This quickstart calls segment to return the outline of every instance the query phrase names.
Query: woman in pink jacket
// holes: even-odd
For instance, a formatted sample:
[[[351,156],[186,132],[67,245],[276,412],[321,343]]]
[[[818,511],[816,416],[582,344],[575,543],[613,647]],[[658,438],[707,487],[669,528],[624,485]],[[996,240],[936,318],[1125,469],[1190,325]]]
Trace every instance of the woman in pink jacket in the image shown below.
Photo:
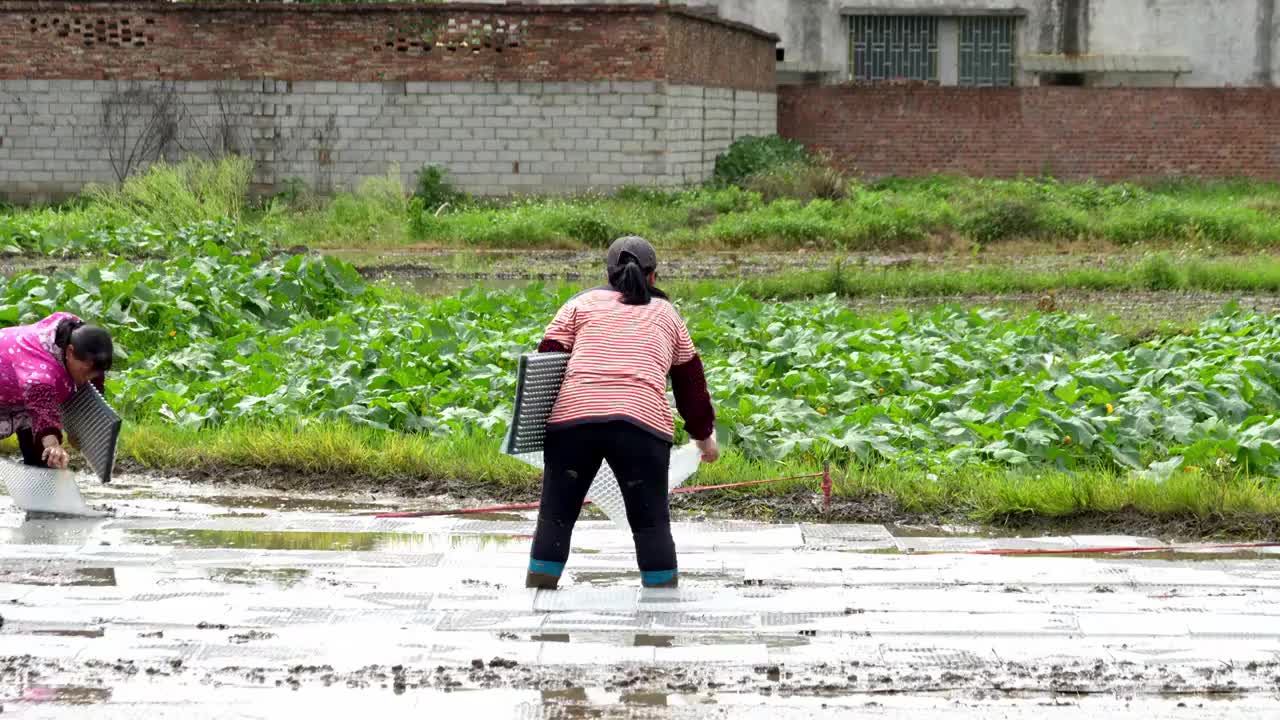
[[[109,333],[101,328],[89,325],[70,313],[58,312],[34,324],[0,329],[0,438],[17,435],[25,465],[65,469],[69,458],[62,446],[63,438],[60,405],[71,397],[77,389],[91,383],[102,393],[104,376],[112,364],[113,344]]]

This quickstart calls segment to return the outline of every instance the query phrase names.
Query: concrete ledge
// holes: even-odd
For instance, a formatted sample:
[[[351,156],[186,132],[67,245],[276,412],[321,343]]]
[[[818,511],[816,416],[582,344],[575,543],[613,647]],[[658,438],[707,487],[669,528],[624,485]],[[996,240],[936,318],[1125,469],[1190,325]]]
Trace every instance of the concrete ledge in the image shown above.
[[[924,16],[947,17],[1002,16],[1025,17],[1030,13],[1024,8],[999,8],[973,7],[953,5],[917,7],[904,7],[899,3],[889,5],[843,5],[840,10],[842,15]]]

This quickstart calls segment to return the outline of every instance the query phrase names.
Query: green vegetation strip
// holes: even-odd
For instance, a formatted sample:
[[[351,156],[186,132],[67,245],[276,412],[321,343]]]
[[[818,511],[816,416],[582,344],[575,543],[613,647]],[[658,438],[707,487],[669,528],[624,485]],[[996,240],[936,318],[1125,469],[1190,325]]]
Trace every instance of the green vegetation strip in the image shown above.
[[[415,243],[462,247],[519,248],[597,248],[624,234],[642,234],[665,247],[860,250],[906,250],[958,246],[973,250],[1014,240],[1056,243],[1084,241],[1123,246],[1191,248],[1200,253],[1280,247],[1280,185],[1252,182],[1135,184],[1062,183],[1049,179],[995,180],[938,177],[864,184],[845,178],[824,165],[791,153],[768,155],[704,187],[671,191],[634,187],[609,195],[503,201],[469,198],[450,187],[440,169],[425,168],[412,195],[397,169],[334,196],[319,196],[299,182],[286,183],[284,192],[253,206],[246,205],[252,174],[251,162],[236,157],[216,162],[193,160],[175,166],[162,164],[116,188],[92,188],[74,202],[55,208],[0,211],[0,248],[11,253],[94,255],[109,253],[139,256],[164,252],[167,234],[194,223],[230,219],[252,224],[280,246],[385,248]]]
[[[839,263],[829,270],[792,272],[741,279],[681,280],[669,285],[684,297],[713,295],[732,289],[754,297],[790,300],[832,294],[844,297],[955,297],[1046,292],[1060,290],[1129,291],[1239,292],[1280,293],[1280,257],[1260,256],[1219,260],[1154,254],[1131,263],[1102,268],[1074,268],[1030,270],[995,265],[947,266],[932,268],[880,268]]]
[[[906,487],[910,478],[986,478],[987,495],[966,500],[958,484],[911,490],[977,512],[1030,505],[1033,512],[1061,512],[1065,489],[1094,476],[1135,483],[1127,493],[1203,477],[1207,498],[1238,482],[1264,496],[1280,469],[1280,327],[1270,316],[1228,311],[1187,331],[1140,342],[1112,333],[1087,316],[949,309],[864,316],[830,296],[791,302],[764,301],[737,291],[677,298],[705,358],[722,436],[733,459],[703,476],[709,481],[770,478],[833,461],[864,486]],[[430,300],[367,286],[350,265],[319,256],[272,256],[266,240],[228,225],[204,224],[176,236],[167,261],[114,261],[48,277],[28,274],[0,283],[0,321],[25,322],[63,308],[103,322],[116,333],[124,358],[108,385],[110,399],[133,421],[126,452],[150,467],[184,467],[223,463],[371,477],[465,478],[518,488],[530,482],[529,473],[495,454],[506,425],[517,355],[535,346],[547,321],[575,288],[534,286],[502,291],[476,291]],[[1035,488],[1037,478],[1076,478],[1056,489],[1045,480],[1045,499],[1034,504],[1010,488]],[[1078,504],[1104,507],[1122,495],[1089,492]]]
[[[414,494],[443,492],[529,500],[536,500],[539,478],[529,467],[500,455],[496,439],[471,435],[437,438],[375,430],[345,423],[301,425],[231,426],[199,431],[146,421],[127,426],[124,439],[125,455],[140,466],[161,471],[194,471],[206,476],[264,482],[283,490],[323,489],[378,490],[388,487]],[[994,466],[943,467],[936,472],[892,466],[841,465],[835,469],[836,503],[881,496],[889,498],[897,512],[909,515],[961,518],[979,522],[1005,522],[1015,517],[1066,518],[1087,514],[1134,511],[1155,517],[1213,519],[1280,514],[1280,490],[1273,479],[1230,475],[1197,468],[1185,469],[1164,481],[1101,467],[1068,472],[1052,468],[1016,469]],[[698,486],[817,472],[821,464],[803,459],[779,463],[746,460],[740,452],[730,451],[719,464],[702,467],[692,482]],[[810,514],[818,507],[816,483],[792,482],[716,492],[721,503],[811,492]],[[805,513],[802,504],[791,511]]]

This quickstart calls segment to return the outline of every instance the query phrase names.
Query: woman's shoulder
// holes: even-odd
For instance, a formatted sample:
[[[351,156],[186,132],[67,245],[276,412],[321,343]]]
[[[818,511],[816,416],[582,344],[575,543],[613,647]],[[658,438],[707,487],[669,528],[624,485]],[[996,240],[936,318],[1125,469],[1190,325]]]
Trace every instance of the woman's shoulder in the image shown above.
[[[570,298],[565,304],[567,306],[581,306],[615,299],[619,295],[618,291],[606,286],[600,286],[582,290]]]
[[[46,328],[44,327],[56,326],[60,324],[64,321],[81,322],[79,317],[69,312],[60,311],[52,314],[36,323],[37,327]]]
[[[667,298],[654,296],[651,301],[661,310],[663,315],[682,322],[682,316],[679,310],[671,300]]]

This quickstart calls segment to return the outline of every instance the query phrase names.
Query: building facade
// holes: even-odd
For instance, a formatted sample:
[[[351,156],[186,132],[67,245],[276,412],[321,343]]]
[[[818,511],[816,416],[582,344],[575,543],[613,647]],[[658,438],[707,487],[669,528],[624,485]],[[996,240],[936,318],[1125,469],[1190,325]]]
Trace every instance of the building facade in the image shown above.
[[[689,0],[694,4],[710,4],[723,16],[779,34],[778,78],[784,83],[844,83],[922,82],[944,86],[1076,85],[1143,87],[1271,87],[1280,81],[1280,17],[1277,0]]]

